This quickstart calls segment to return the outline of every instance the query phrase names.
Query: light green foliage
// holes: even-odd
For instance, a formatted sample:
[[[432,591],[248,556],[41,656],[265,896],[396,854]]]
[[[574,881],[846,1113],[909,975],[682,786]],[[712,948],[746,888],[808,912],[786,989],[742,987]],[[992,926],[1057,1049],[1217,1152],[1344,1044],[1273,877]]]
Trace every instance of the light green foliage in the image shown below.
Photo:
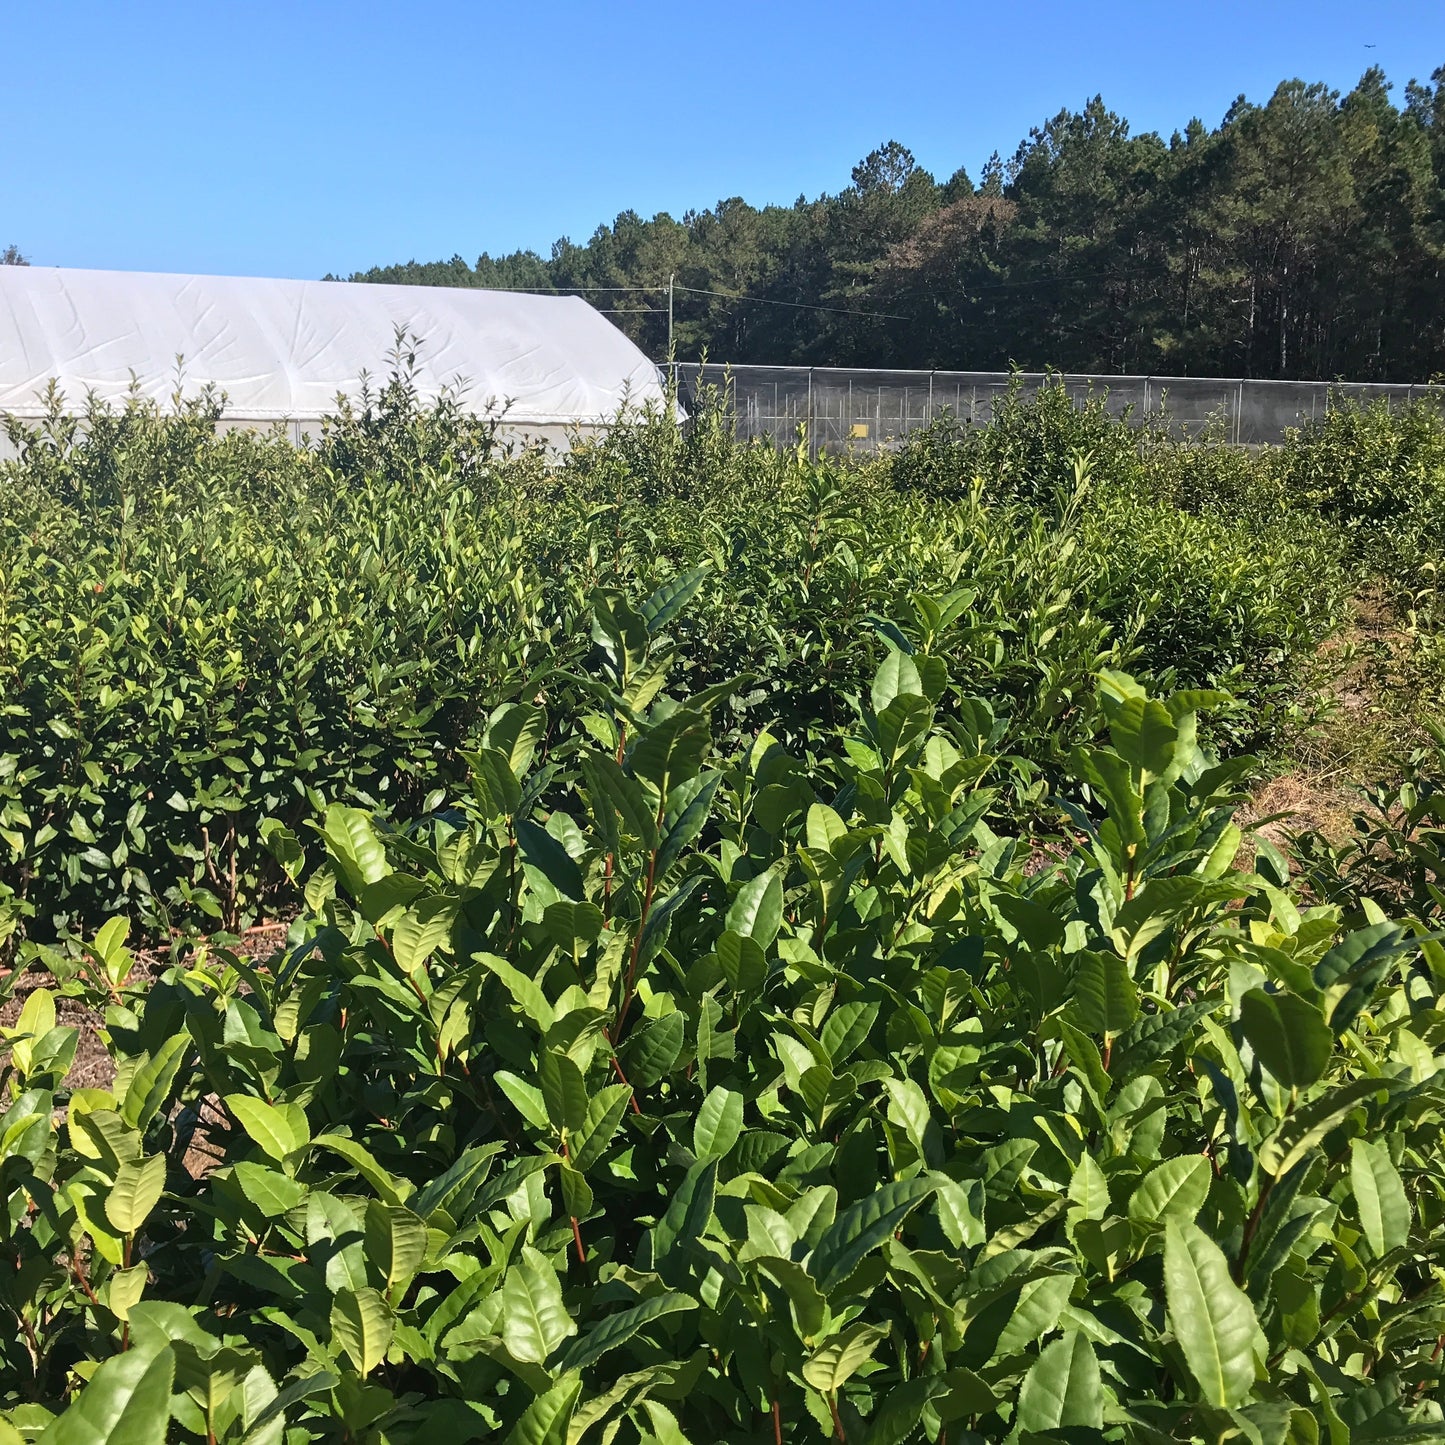
[[[992,710],[947,681],[940,601],[917,607],[920,634],[868,677],[849,720],[734,740],[725,679],[699,689],[661,622],[668,596],[604,594],[594,612],[595,668],[572,679],[594,715],[586,734],[549,747],[551,713],[493,712],[447,805],[408,826],[334,805],[321,818],[325,878],[286,953],[259,969],[223,948],[174,965],[149,987],[82,973],[66,988],[106,1013],[117,1088],[60,1094],[63,1049],[37,1043],[4,1081],[0,1298],[14,1325],[0,1334],[4,1412],[21,1439],[251,1442],[606,1441],[894,1441],[1422,1440],[1440,1434],[1445,1023],[1415,925],[1310,902],[1267,873],[1234,868],[1235,766],[1200,747],[1197,715],[1216,695],[1153,696],[1124,672],[1104,675],[1098,704],[1108,738],[1074,750],[1067,831],[1041,866],[1009,826]],[[181,1166],[196,1128],[220,1161],[196,1179]],[[562,685],[534,683],[528,710]]]
[[[743,678],[713,714],[713,736],[736,744],[767,726],[789,748],[849,718],[849,697],[869,697],[890,750],[906,749],[932,708],[985,718],[978,750],[1005,756],[1000,787],[1026,813],[1042,806],[1064,756],[1097,728],[1092,679],[1100,668],[1127,668],[1157,688],[1227,687],[1239,706],[1215,714],[1212,737],[1232,747],[1271,734],[1299,699],[1319,644],[1337,622],[1343,586],[1337,548],[1306,525],[1184,510],[1147,483],[1165,463],[1098,405],[1078,410],[1058,388],[1011,402],[954,457],[967,483],[921,498],[908,456],[866,467],[735,445],[707,409],[683,432],[662,417],[631,418],[548,471],[532,454],[504,455],[485,423],[415,401],[404,360],[379,397],[334,419],[318,448],[296,448],[280,436],[215,435],[216,398],[201,397],[170,416],[139,405],[69,419],[58,401],[48,421],[15,430],[21,458],[0,467],[0,945],[72,938],[124,912],[146,931],[238,929],[277,907],[327,852],[339,887],[351,893],[376,861],[339,845],[357,818],[415,819],[467,785],[516,815],[525,866],[548,877],[562,902],[580,902],[567,841],[544,832],[520,786],[540,751],[553,766],[587,738],[616,753],[673,668],[695,692]],[[654,787],[701,745],[696,719],[680,718],[633,759],[636,775]],[[447,919],[413,911],[395,944],[420,965]],[[699,825],[711,806],[712,779],[698,774],[664,808]],[[621,694],[617,719],[598,711],[592,649]],[[794,785],[781,763],[763,784],[765,810],[784,807]],[[118,987],[129,955],[112,947],[93,963]],[[903,659],[877,697],[868,691],[881,655]],[[321,834],[311,824],[328,804],[345,804]],[[669,826],[668,870],[688,835]]]

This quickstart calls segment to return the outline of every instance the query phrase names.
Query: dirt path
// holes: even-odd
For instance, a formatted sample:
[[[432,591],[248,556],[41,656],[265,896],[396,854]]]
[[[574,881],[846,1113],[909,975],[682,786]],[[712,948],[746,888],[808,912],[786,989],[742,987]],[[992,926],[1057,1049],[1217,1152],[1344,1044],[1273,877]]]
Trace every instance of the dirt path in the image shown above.
[[[1290,765],[1257,787],[1238,820],[1245,828],[1266,820],[1258,831],[1272,843],[1286,850],[1290,834],[1315,831],[1335,843],[1348,837],[1362,788],[1391,778],[1418,732],[1406,675],[1410,643],[1384,596],[1366,592],[1353,599],[1351,620],[1342,632],[1321,646],[1319,657],[1324,708],[1320,719],[1290,739]]]

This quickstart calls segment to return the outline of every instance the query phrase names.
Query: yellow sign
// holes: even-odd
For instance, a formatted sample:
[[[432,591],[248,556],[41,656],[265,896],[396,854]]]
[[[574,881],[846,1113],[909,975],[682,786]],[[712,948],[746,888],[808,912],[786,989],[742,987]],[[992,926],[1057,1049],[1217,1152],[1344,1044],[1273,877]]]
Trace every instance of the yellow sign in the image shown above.
[[[866,423],[853,423],[850,428],[850,438],[867,438],[869,435],[869,425]]]

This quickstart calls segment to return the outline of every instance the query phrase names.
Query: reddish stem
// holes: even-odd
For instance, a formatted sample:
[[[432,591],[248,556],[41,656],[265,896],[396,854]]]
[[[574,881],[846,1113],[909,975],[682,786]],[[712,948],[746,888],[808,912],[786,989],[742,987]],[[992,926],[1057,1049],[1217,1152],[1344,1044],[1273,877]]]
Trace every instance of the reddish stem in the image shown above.
[[[611,1064],[620,1082],[631,1089],[630,1081],[626,1077],[617,1058],[614,1054],[611,1059]],[[640,1116],[642,1112],[638,1103],[634,1089],[629,1102],[634,1114]]]

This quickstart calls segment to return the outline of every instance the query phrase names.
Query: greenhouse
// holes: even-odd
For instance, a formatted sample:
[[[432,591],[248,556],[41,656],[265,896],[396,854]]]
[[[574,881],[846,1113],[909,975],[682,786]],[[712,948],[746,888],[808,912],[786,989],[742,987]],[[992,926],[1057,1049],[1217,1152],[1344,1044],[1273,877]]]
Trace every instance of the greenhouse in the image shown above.
[[[449,388],[470,411],[501,410],[507,436],[559,442],[607,423],[628,405],[661,404],[665,397],[655,365],[610,321],[581,299],[487,290],[30,267],[0,267],[0,413],[30,419],[44,414],[46,389],[53,380],[75,410],[91,395],[115,403],[133,393],[167,403],[181,381],[188,395],[209,384],[225,394],[227,422],[246,425],[289,424],[297,438],[315,430],[341,394],[356,398],[368,376],[374,389],[387,372],[400,333],[417,339],[414,381],[424,401]]]

